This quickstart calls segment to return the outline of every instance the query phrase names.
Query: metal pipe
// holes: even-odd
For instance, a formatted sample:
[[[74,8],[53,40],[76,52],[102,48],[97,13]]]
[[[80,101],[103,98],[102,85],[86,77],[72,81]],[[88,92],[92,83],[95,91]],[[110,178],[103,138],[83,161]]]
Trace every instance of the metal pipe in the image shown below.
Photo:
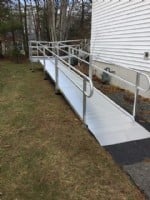
[[[138,71],[136,74],[135,88],[134,100],[133,109],[133,117],[135,121],[136,112],[137,100],[138,96],[139,88],[138,88],[140,80],[140,75]]]
[[[82,59],[73,53],[71,52],[74,51],[72,52],[77,51],[79,50],[75,48],[72,48],[70,45],[67,45],[65,46],[69,48],[69,46],[70,46],[70,55],[72,57],[74,57],[83,62],[89,65],[89,62],[88,62],[83,59]],[[62,51],[68,54],[68,52],[62,49],[59,50]],[[88,53],[88,55],[89,55],[89,54]]]
[[[55,89],[55,93],[58,93],[59,88],[58,83],[58,59],[55,55],[55,82],[56,80]]]
[[[47,77],[46,71],[46,67],[45,54],[46,56],[45,52],[45,48],[43,48],[44,60],[44,78],[46,81]]]
[[[110,75],[110,76],[115,78],[133,87],[135,87],[135,84],[128,81],[118,76],[103,69],[98,68],[100,71],[105,72],[105,73]],[[148,83],[148,87],[146,89],[142,88],[139,86],[138,85],[138,89],[144,92],[147,92],[150,88],[150,77],[146,74],[143,73],[136,70],[130,70],[136,72],[137,72],[144,76],[146,77],[144,78],[146,78]],[[98,67],[95,65],[91,65],[96,68]]]
[[[88,80],[88,77],[83,74],[83,73],[76,69],[64,60],[51,50],[46,47],[44,47],[45,49],[51,53],[52,53],[53,56],[57,56],[57,58],[78,74],[81,76],[82,76],[82,78],[86,77],[86,80],[89,82],[90,86],[90,94],[85,93],[87,94],[86,95],[90,97],[91,96],[93,92],[92,90],[93,84],[91,80],[92,79],[92,75],[91,75],[92,73],[90,71],[92,69],[89,69],[89,72],[90,77]],[[124,79],[118,76],[104,70],[99,68],[99,70],[108,74],[112,77],[113,77],[133,87],[135,87],[135,84]],[[146,74],[145,74],[142,72],[140,72],[136,70],[133,70],[129,69],[132,71],[138,72],[139,74],[144,76],[148,82],[148,86],[145,90],[145,88],[141,88],[138,84],[137,88],[142,91],[145,92],[147,92],[150,88],[150,77]],[[70,56],[75,57],[80,60],[88,64],[90,63],[85,61],[84,60],[79,58],[75,55],[71,54]],[[52,49],[58,48],[58,49],[67,53],[66,51],[61,49],[61,47],[54,47],[50,49]],[[85,51],[79,50],[75,48],[70,47],[70,49],[74,49],[80,51],[80,52],[84,52]],[[39,43],[39,47],[38,47],[40,51],[40,47],[41,46],[45,46],[41,44],[40,43],[39,41]],[[92,64],[91,66],[97,68],[97,66]],[[59,44],[55,42],[53,42],[50,44]],[[85,54],[89,55],[91,54],[87,53]],[[46,55],[46,57],[47,57],[49,58],[50,57]],[[33,42],[36,44],[37,44],[37,42]],[[31,48],[35,48],[33,47],[35,46],[31,47]],[[30,46],[32,43],[31,41]],[[58,43],[61,44],[61,42]],[[104,62],[103,60],[102,62]]]
[[[37,52],[37,58],[38,56],[38,43],[36,44]]]
[[[90,55],[89,58],[89,77],[92,81],[93,73],[92,60],[92,55]]]
[[[86,80],[84,77],[83,82],[83,121],[85,125],[86,123]]]
[[[93,84],[91,80],[91,79],[81,72],[67,63],[67,62],[60,58],[58,55],[47,48],[45,47],[46,50],[50,52],[61,61],[68,66],[74,71],[78,74],[83,78],[84,78],[88,81],[90,86],[90,90],[89,95],[86,91],[85,94],[87,97],[91,97],[93,93],[94,89]],[[46,57],[50,58],[49,57],[49,56],[46,55]],[[82,90],[80,87],[81,91],[82,91]]]
[[[142,75],[146,77],[144,78],[146,78],[148,83],[148,87],[146,89],[139,87],[138,86],[139,90],[140,90],[144,92],[147,92],[150,88],[150,77],[146,74],[142,72],[141,72],[138,70],[133,69],[124,67],[125,66],[116,65],[117,66],[121,68],[127,69],[134,72],[138,72]],[[105,70],[98,68],[98,66],[94,65],[92,66],[99,69],[99,70],[104,72],[104,71],[111,76],[123,81],[128,84],[134,87],[135,87],[135,84],[132,84],[132,83],[125,80],[111,73],[105,71]],[[107,62],[107,61],[103,59],[104,60],[101,59],[98,61],[103,63],[115,65],[116,64],[115,63]],[[94,59],[93,60],[94,62]]]
[[[31,55],[32,55],[31,51],[32,47],[31,46],[31,42],[29,40],[28,44],[29,48],[29,59],[31,62]]]
[[[70,66],[71,64],[71,55],[70,57],[71,52],[70,45],[68,48],[68,62]]]

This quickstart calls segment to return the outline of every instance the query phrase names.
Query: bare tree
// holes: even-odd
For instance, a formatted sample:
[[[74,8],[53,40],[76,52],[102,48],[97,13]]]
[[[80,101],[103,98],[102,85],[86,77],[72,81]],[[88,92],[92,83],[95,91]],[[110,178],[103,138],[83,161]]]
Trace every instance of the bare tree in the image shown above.
[[[57,40],[56,27],[56,22],[57,18],[56,20],[55,2],[54,0],[47,0],[48,12],[48,25],[51,35],[51,37],[52,41],[56,41]]]
[[[67,36],[66,32],[67,32],[66,28],[69,24],[67,22],[68,13],[67,12],[68,4],[67,0],[61,0],[60,10],[60,14],[59,19],[60,17],[59,26],[59,40],[65,40],[66,38],[66,34]]]
[[[23,14],[21,8],[21,2],[22,1],[18,0],[18,5],[20,20],[21,24],[21,28],[23,40],[23,44],[25,51],[26,55],[28,53],[27,46],[27,42],[29,41],[26,40],[26,36],[24,30],[24,25]]]
[[[28,56],[28,32],[27,19],[27,0],[24,0],[24,24],[25,36],[25,40],[26,42],[25,51]]]
[[[40,0],[34,0],[34,2],[36,10],[35,15],[33,12],[34,20],[35,28],[36,36],[37,40],[41,40],[41,27],[40,12],[40,8],[41,10],[40,5]]]

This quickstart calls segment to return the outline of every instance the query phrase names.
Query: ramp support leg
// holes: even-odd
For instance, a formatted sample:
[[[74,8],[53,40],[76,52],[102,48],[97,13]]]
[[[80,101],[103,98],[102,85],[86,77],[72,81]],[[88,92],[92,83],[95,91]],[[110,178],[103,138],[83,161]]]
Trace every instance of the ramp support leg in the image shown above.
[[[84,77],[83,82],[83,123],[86,124],[86,93],[85,95],[86,89],[86,80]]]
[[[60,93],[58,80],[59,80],[58,66],[58,59],[59,58],[55,57],[55,93],[58,94]]]
[[[44,80],[47,80],[48,78],[48,76],[46,70],[46,63],[45,59],[46,55],[45,52],[45,48],[43,46],[43,52],[44,58],[43,62],[44,60]]]
[[[135,121],[136,111],[137,101],[139,90],[138,88],[140,79],[140,75],[137,71],[136,76],[136,81],[135,86],[136,84],[135,89],[134,99],[133,110],[133,117]]]
[[[89,58],[89,77],[92,81],[93,74],[92,61],[92,55],[90,55]]]
[[[68,62],[70,66],[71,64],[71,49],[69,45],[68,50]]]
[[[48,75],[45,68],[46,64],[45,61],[45,57],[44,60],[44,80],[47,80],[48,79]]]

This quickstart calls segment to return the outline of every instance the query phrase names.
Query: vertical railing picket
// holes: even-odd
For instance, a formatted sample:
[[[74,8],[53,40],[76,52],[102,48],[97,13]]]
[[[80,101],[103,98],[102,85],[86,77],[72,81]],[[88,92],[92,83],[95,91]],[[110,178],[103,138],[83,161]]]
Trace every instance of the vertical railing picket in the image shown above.
[[[43,57],[44,67],[44,79],[46,80],[47,79],[46,66],[46,55],[45,46],[43,46],[43,53],[44,59]]]
[[[59,53],[58,44],[56,44],[56,50],[55,63],[55,82],[56,80],[55,89],[55,93],[58,94],[59,92],[59,80],[58,67],[58,57]]]
[[[30,69],[33,73],[34,71],[34,67],[32,61],[33,58],[32,58],[34,55],[34,50],[35,44],[31,41],[29,41],[29,57],[31,62],[31,66]]]
[[[68,50],[68,62],[70,66],[71,63],[71,47],[69,45]]]
[[[58,59],[56,55],[55,57],[55,82],[56,80],[55,88],[55,92],[57,95],[58,91],[58,87],[59,89],[58,84]]]
[[[87,79],[83,78],[83,121],[85,125],[86,123],[86,93],[85,95],[86,89],[86,80]]]
[[[32,49],[31,45],[31,41],[30,40],[28,44],[29,48],[29,60],[31,61],[32,54],[31,53],[31,47]]]
[[[36,51],[37,49],[36,53],[37,58],[38,56],[38,42],[36,42]]]
[[[135,87],[134,101],[133,108],[133,119],[135,119],[136,113],[137,101],[139,90],[138,86],[139,88],[140,76],[139,72],[136,72],[136,76]]]
[[[92,61],[92,55],[89,55],[89,77],[92,81],[93,74]]]

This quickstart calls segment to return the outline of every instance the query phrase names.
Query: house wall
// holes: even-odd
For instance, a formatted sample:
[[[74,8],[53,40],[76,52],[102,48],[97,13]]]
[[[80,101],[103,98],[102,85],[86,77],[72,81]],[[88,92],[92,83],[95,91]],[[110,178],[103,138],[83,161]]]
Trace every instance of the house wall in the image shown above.
[[[103,62],[110,63],[118,74],[122,75],[124,73],[127,75],[123,75],[128,79],[135,79],[131,72],[122,70],[117,67],[118,65],[123,67],[137,69],[146,72],[149,76],[150,72],[150,0],[119,0],[94,0],[92,7],[92,19],[91,42],[91,52],[93,56],[93,60],[99,61],[99,65],[97,62],[98,67],[95,73],[99,73],[98,68],[103,67]],[[104,64],[105,67],[110,64]],[[146,84],[144,80],[143,79],[143,84]],[[115,84],[119,84],[116,81]]]

